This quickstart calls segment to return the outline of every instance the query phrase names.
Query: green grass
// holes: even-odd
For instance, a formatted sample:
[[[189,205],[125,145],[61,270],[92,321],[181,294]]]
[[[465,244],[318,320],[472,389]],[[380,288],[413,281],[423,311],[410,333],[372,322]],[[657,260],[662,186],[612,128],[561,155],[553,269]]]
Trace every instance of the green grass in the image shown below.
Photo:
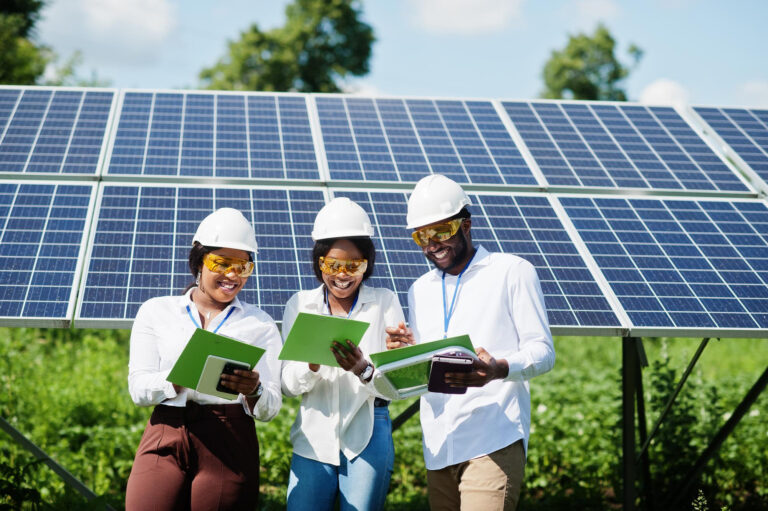
[[[128,331],[99,330],[0,329],[0,414],[114,507],[122,510],[126,478],[150,409],[135,407],[127,394]],[[521,510],[612,509],[620,500],[621,339],[570,337],[556,339],[557,362],[554,371],[532,380],[533,426]],[[691,464],[768,364],[768,341],[752,339],[711,340],[667,421],[650,450],[655,490],[673,489],[683,468]],[[764,392],[707,468],[699,484],[707,501],[714,506],[730,506],[731,511],[768,508],[768,394]],[[0,485],[0,508],[22,494],[31,503],[36,498],[23,489],[39,489],[39,500],[56,510],[85,507],[48,468],[35,463],[4,434],[0,432],[0,483],[15,482]],[[261,446],[262,482],[261,509],[283,509],[291,447],[287,437],[299,401],[287,399],[279,416],[268,424],[256,423]],[[386,507],[391,510],[424,510],[427,506],[419,421],[416,415],[395,433],[396,463]],[[650,427],[698,345],[701,339],[644,339],[644,345],[651,367],[644,369],[644,387]],[[413,401],[394,403],[390,409],[394,418]]]

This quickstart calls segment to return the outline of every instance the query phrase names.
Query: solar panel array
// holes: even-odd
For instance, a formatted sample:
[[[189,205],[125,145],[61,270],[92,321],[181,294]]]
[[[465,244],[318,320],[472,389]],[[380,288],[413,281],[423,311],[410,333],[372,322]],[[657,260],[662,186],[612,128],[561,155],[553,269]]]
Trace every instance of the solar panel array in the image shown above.
[[[284,304],[293,292],[318,286],[311,268],[311,230],[316,212],[333,196],[347,196],[365,207],[376,226],[377,268],[369,284],[394,289],[404,306],[410,282],[431,268],[404,228],[407,197],[414,183],[426,174],[442,173],[465,185],[471,199],[473,241],[489,250],[517,254],[533,263],[539,274],[553,331],[558,334],[639,335],[765,336],[768,324],[768,210],[758,178],[767,154],[765,111],[697,108],[695,114],[664,107],[600,102],[382,98],[331,95],[17,87],[0,87],[0,252],[7,257],[0,273],[0,325],[129,327],[139,306],[150,297],[179,293],[192,279],[187,260],[193,234],[201,219],[219,207],[239,208],[254,225],[259,246],[255,270],[241,296],[281,321]],[[719,152],[724,140],[739,157],[730,163]],[[718,132],[721,138],[707,136],[707,127]]]
[[[114,91],[100,90],[61,90],[26,88],[0,88],[0,174],[96,175],[114,95]]]
[[[710,190],[725,191],[748,191],[746,185],[714,152],[672,107],[656,107],[603,103],[535,102],[516,102],[506,101],[502,104],[549,184],[555,186],[570,186],[692,191]]]
[[[72,316],[72,307],[76,293],[86,229],[95,188],[94,184],[50,184],[2,181],[0,185],[0,260],[4,261],[0,269],[0,322],[28,326],[66,326],[66,319]]]
[[[724,108],[698,107],[694,109],[732,151],[739,158],[762,180],[762,190],[768,190],[768,110],[737,108]]]
[[[183,92],[176,93],[146,92],[128,92],[123,96],[119,119],[107,169],[107,175],[123,175],[273,179],[318,180],[319,174],[305,97],[294,95],[219,94]]]
[[[379,99],[327,96],[320,96],[315,99],[331,180],[402,182],[415,183],[426,174],[441,173],[460,183],[486,184],[537,185],[537,181],[525,162],[491,101],[391,99]]]

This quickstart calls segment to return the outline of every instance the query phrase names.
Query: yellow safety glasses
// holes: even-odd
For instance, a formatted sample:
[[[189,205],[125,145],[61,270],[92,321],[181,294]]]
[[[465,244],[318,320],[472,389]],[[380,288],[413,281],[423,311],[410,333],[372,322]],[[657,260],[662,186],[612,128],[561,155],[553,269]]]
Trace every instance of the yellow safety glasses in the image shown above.
[[[238,277],[245,278],[249,277],[252,273],[254,269],[254,262],[243,259],[224,257],[208,253],[203,257],[203,262],[207,268],[213,272],[225,275],[233,271]]]
[[[367,259],[344,260],[321,256],[319,259],[319,267],[322,272],[329,275],[335,275],[343,271],[346,275],[353,276],[363,275],[367,268]]]
[[[412,234],[415,243],[421,247],[425,247],[429,244],[430,240],[438,242],[446,241],[455,235],[458,231],[462,223],[466,219],[462,218],[457,218],[446,222],[422,228],[414,231]]]

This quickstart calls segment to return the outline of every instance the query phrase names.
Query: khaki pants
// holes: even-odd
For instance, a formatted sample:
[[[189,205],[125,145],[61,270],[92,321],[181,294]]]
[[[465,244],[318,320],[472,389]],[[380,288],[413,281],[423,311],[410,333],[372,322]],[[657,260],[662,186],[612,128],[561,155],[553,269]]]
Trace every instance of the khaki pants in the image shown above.
[[[522,485],[525,465],[525,454],[522,439],[493,453],[437,470],[428,470],[427,477],[430,507],[432,511],[454,511],[497,510],[512,511],[516,509]]]
[[[185,407],[156,406],[146,427],[136,455],[126,490],[126,511],[215,510],[245,510],[257,508],[259,492],[259,448],[253,419],[246,415],[241,404],[223,405],[200,405],[189,401]]]

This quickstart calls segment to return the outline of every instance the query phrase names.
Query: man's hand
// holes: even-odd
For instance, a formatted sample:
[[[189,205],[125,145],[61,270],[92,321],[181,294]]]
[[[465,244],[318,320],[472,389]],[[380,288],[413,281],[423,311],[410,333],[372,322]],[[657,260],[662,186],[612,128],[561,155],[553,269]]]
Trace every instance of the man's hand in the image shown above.
[[[509,369],[508,363],[503,359],[497,360],[493,357],[482,347],[478,347],[477,352],[478,360],[473,361],[473,371],[465,373],[449,372],[445,374],[445,382],[453,387],[481,387],[485,385],[489,382],[496,379],[504,379],[508,375]]]
[[[400,322],[398,326],[394,327],[386,327],[385,331],[387,335],[386,341],[387,349],[395,349],[415,344],[415,340],[411,329],[406,327],[404,323]]]

